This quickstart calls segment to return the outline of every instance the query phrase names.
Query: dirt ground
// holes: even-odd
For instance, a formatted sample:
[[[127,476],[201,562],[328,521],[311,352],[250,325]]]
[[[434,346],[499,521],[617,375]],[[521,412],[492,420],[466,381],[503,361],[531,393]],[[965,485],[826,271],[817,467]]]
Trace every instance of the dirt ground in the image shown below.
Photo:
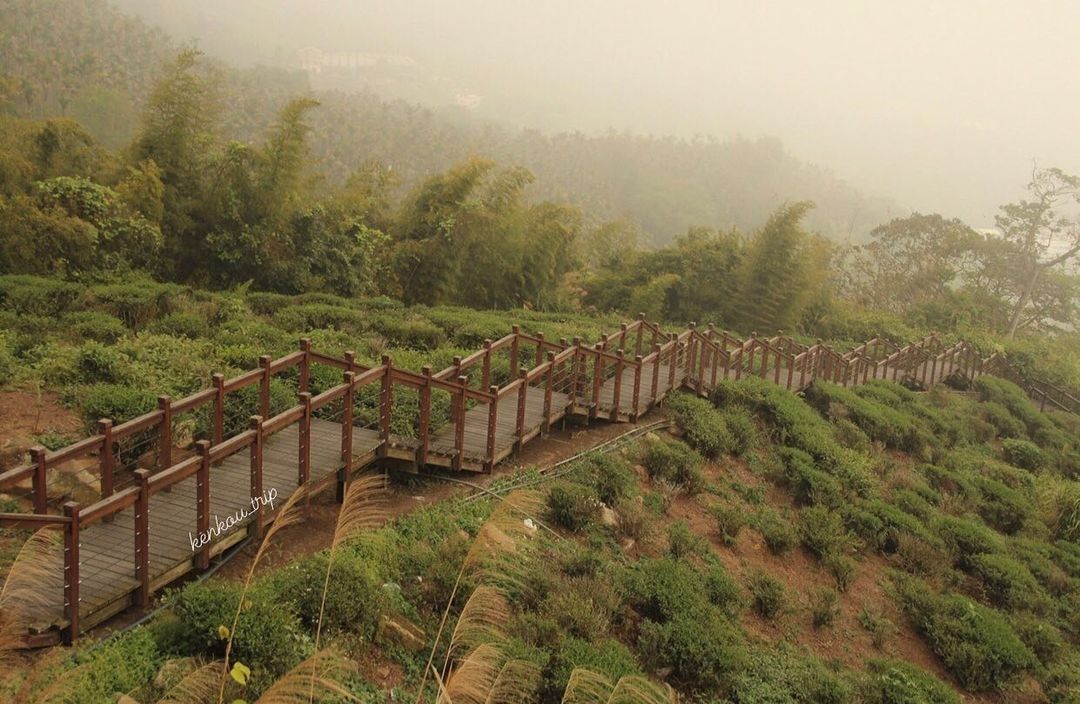
[[[671,518],[685,520],[695,534],[707,537],[712,549],[737,582],[745,584],[747,574],[756,570],[766,572],[784,583],[788,604],[784,614],[771,621],[748,609],[743,612],[742,624],[751,637],[770,644],[785,642],[805,647],[824,660],[837,662],[859,669],[867,659],[890,657],[903,659],[931,672],[944,681],[952,683],[951,677],[887,592],[886,570],[891,566],[887,559],[877,554],[865,554],[857,562],[857,577],[846,593],[839,595],[839,613],[830,625],[818,628],[813,627],[810,610],[811,596],[822,588],[835,588],[834,580],[809,552],[799,547],[780,557],[770,552],[760,533],[748,527],[741,529],[735,544],[729,547],[721,539],[708,507],[718,498],[702,494],[696,497],[680,496],[673,502],[670,512]],[[764,490],[765,503],[779,510],[794,505],[790,494],[753,474],[741,460],[729,459],[705,466],[705,474],[709,480],[722,485],[732,481]],[[864,609],[887,618],[896,627],[880,650],[874,646],[871,635],[858,619]],[[1025,697],[1024,687],[1005,695],[972,695],[953,686],[966,702],[1034,702],[1043,700],[1035,696]]]
[[[40,392],[17,390],[0,393],[0,464],[0,471],[12,468],[20,462],[26,450],[35,443],[34,436],[48,432],[64,435],[78,435],[83,429],[83,424],[75,413],[60,404],[58,396],[51,392]]]

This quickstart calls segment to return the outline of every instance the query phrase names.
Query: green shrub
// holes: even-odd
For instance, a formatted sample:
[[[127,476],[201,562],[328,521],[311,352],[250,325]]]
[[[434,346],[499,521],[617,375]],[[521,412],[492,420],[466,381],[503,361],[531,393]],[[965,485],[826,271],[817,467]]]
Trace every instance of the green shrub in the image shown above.
[[[839,553],[827,553],[822,562],[824,567],[834,579],[838,590],[841,592],[846,592],[854,582],[856,575],[856,566],[854,561],[850,558]]]
[[[780,580],[764,572],[754,571],[748,576],[748,586],[752,599],[753,606],[759,614],[768,619],[773,619],[780,615],[784,609],[786,602],[784,585]]]
[[[425,319],[414,317],[410,318],[399,315],[391,315],[382,314],[371,317],[370,323],[371,327],[393,344],[411,349],[428,350],[438,348],[446,342],[446,335],[442,329]]]
[[[0,276],[0,307],[6,310],[10,310],[22,316],[41,316],[49,318],[55,318],[68,311],[81,292],[79,285],[62,281],[58,279],[8,274]]]
[[[906,513],[910,514],[925,522],[935,515],[936,511],[933,505],[925,498],[914,490],[906,489],[897,492],[892,499],[892,503],[898,508]]]
[[[1014,466],[1032,471],[1041,471],[1046,465],[1046,459],[1041,449],[1035,444],[1029,441],[1021,439],[1004,439],[1001,444],[1005,461]]]
[[[895,659],[873,660],[868,661],[867,675],[861,688],[864,704],[962,704],[960,697],[946,684],[930,673],[906,661]]]
[[[754,647],[749,650],[749,664],[740,671],[734,686],[734,701],[743,702],[789,704],[848,704],[854,701],[852,689],[843,676],[827,666],[820,660],[781,643],[776,646]]]
[[[98,383],[90,386],[82,393],[80,403],[84,418],[88,424],[95,424],[98,419],[110,417],[117,425],[156,408],[157,403],[155,395],[141,387],[107,383]]]
[[[716,521],[720,536],[725,545],[732,546],[737,542],[738,534],[746,523],[745,511],[740,507],[719,504],[714,506],[710,510]]]
[[[547,497],[547,505],[553,521],[557,524],[569,530],[577,532],[592,526],[599,520],[602,507],[600,500],[592,488],[580,484],[569,482],[561,482],[552,486]]]
[[[846,418],[839,418],[834,421],[835,431],[838,442],[845,447],[863,453],[870,453],[872,446],[872,442],[870,438],[860,427],[850,420]]]
[[[114,383],[121,382],[126,375],[128,359],[114,347],[106,346],[96,342],[88,342],[79,347],[75,355],[75,371],[77,381],[87,383]]]
[[[791,523],[774,510],[770,508],[766,508],[755,514],[753,521],[753,527],[761,533],[770,551],[778,555],[788,552],[798,543],[798,535]]]
[[[1043,690],[1052,704],[1076,704],[1076,694],[1080,689],[1080,652],[1073,650],[1065,657],[1048,669],[1047,673],[1042,682]]]
[[[737,408],[731,408],[722,412],[722,417],[733,440],[733,444],[729,451],[734,455],[741,456],[745,454],[757,445],[758,431],[752,417],[745,409]]]
[[[309,640],[297,616],[288,603],[280,602],[272,592],[253,590],[248,595],[234,634],[232,659],[251,667],[252,673],[248,689],[257,692],[304,658],[309,650]],[[204,582],[192,584],[166,595],[166,602],[184,625],[182,643],[187,653],[221,657],[224,653],[226,642],[218,631],[221,626],[229,627],[233,621],[242,586],[231,582]]]
[[[95,311],[81,311],[63,315],[62,324],[68,328],[77,339],[82,339],[108,344],[114,343],[125,335],[127,331],[122,321],[112,315]]]
[[[969,565],[971,558],[979,554],[997,552],[1002,548],[1001,538],[976,520],[950,516],[940,516],[933,525],[935,532],[939,535],[951,553],[955,562],[961,566]]]
[[[656,668],[671,668],[670,681],[677,686],[694,691],[713,691],[728,687],[743,664],[742,639],[736,627],[714,609],[695,614],[682,613],[668,622],[660,623],[646,620],[640,625],[639,644],[648,661]]]
[[[622,575],[620,591],[625,601],[644,618],[659,622],[666,622],[683,613],[698,611],[708,606],[702,577],[685,562],[666,557],[655,559],[641,559]]]
[[[600,499],[609,506],[613,506],[621,500],[633,495],[636,488],[636,476],[630,462],[620,455],[605,453],[594,453],[586,458],[582,463],[582,471],[591,477],[592,482]]]
[[[682,519],[671,524],[668,531],[668,548],[671,555],[676,558],[684,558],[692,555],[708,553],[707,543],[699,536],[692,532],[687,522]]]
[[[339,551],[335,557],[326,594],[323,621],[324,632],[348,631],[370,640],[373,636],[380,616],[388,607],[389,599],[373,566],[346,551]],[[289,604],[305,625],[312,630],[317,626],[323,595],[323,586],[325,582],[328,554],[324,552],[298,559],[275,571],[268,579],[268,587],[274,595],[277,603]]]
[[[1022,438],[1026,433],[1026,428],[1023,422],[1014,417],[1006,407],[1000,403],[993,401],[986,401],[981,404],[980,409],[983,417],[995,430],[998,437],[1003,438]]]
[[[722,565],[715,563],[709,566],[705,572],[704,577],[705,592],[710,603],[719,608],[730,616],[735,616],[742,607],[742,591],[734,579]]]
[[[165,316],[151,324],[149,328],[152,332],[179,337],[183,337],[191,339],[198,339],[209,335],[209,325],[206,318],[195,313],[177,312]]]
[[[698,493],[703,489],[704,481],[701,472],[702,458],[698,453],[682,442],[657,436],[646,436],[642,444],[643,452],[643,462],[651,477],[665,480],[681,487],[691,494]]]
[[[969,571],[980,581],[987,596],[994,604],[1010,610],[1029,609],[1042,612],[1049,606],[1049,597],[1028,569],[1021,563],[1004,554],[996,553],[986,553],[972,556],[969,561]]]
[[[885,644],[886,640],[896,632],[896,627],[884,614],[864,608],[860,613],[859,618],[860,623],[871,635],[872,642],[875,648],[879,650],[883,649]]]
[[[617,598],[608,584],[595,577],[576,577],[562,581],[547,597],[541,608],[542,613],[555,621],[562,630],[571,636],[591,640],[596,640],[604,636],[610,628],[612,616],[618,604]]]
[[[1066,649],[1066,643],[1060,631],[1050,623],[1043,618],[1025,613],[1018,613],[1010,616],[1010,624],[1019,637],[1036,656],[1045,667],[1053,664]]]
[[[838,594],[834,589],[823,588],[812,593],[810,606],[812,623],[815,628],[820,628],[831,624],[839,613]]]
[[[949,567],[950,561],[943,551],[921,538],[906,534],[901,534],[898,540],[896,555],[900,567],[910,573],[926,577],[934,576],[942,573]]]
[[[163,284],[146,280],[112,284],[108,284],[90,287],[86,293],[92,304],[118,318],[130,329],[140,329],[152,321],[170,313],[176,305],[183,288],[174,284]]]
[[[707,400],[685,393],[675,393],[665,399],[665,406],[671,413],[684,432],[684,436],[687,443],[707,458],[716,458],[722,454],[731,452],[735,446],[735,438],[729,430],[722,414]]]
[[[785,468],[785,480],[800,503],[806,505],[823,504],[830,507],[838,507],[843,501],[843,488],[841,482],[831,475],[817,468],[812,457],[807,453],[796,448],[783,447],[777,452]]]
[[[606,676],[613,682],[624,676],[641,674],[634,656],[620,641],[609,638],[603,638],[592,642],[574,637],[570,637],[563,640],[553,658],[550,672],[544,688],[554,696],[561,696],[574,669],[583,668]]]
[[[359,332],[364,329],[365,317],[361,312],[348,307],[324,304],[302,304],[283,307],[273,312],[273,323],[282,329],[294,332],[305,332],[317,329],[329,329]]]
[[[58,674],[70,685],[63,701],[69,704],[97,704],[114,701],[118,693],[126,693],[144,685],[157,672],[162,660],[162,655],[148,628],[136,628],[102,644],[100,648],[92,651],[78,654],[74,660],[80,667]]]
[[[616,513],[616,532],[620,537],[629,538],[638,541],[644,540],[652,533],[653,523],[649,508],[644,503],[641,496],[636,499],[625,499],[620,501],[613,507]]]
[[[852,549],[853,537],[846,529],[840,516],[831,510],[820,506],[815,506],[802,511],[800,518],[799,531],[802,544],[815,556],[822,558],[831,553],[838,553],[842,554]]]
[[[1019,638],[1002,615],[995,611],[957,595],[934,596],[924,583],[908,582],[900,585],[899,594],[904,610],[946,667],[962,686],[971,691],[998,689],[1012,681],[1023,671],[1034,664],[1035,657]]]
[[[979,513],[987,523],[1009,535],[1020,530],[1028,519],[1034,514],[1034,506],[1022,493],[996,480],[982,478],[978,478],[973,481],[980,494]]]

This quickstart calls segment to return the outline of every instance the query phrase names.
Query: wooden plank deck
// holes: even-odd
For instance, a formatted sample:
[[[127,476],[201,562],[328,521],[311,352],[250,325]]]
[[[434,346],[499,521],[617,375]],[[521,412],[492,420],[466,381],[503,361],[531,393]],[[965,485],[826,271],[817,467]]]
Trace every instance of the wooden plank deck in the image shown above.
[[[80,534],[80,557],[81,587],[80,614],[85,628],[93,625],[95,615],[115,605],[126,606],[137,585],[135,572],[134,509],[119,512],[111,522],[98,522],[85,528]],[[149,504],[150,566],[151,585],[161,587],[194,567],[191,537],[198,535],[196,520],[196,480],[194,476],[151,496]],[[229,457],[211,468],[211,527],[218,517],[223,521],[244,509],[251,510],[249,453],[243,452]],[[298,425],[291,425],[267,439],[264,445],[263,493],[276,489],[275,507],[280,507],[298,486]],[[311,428],[311,477],[313,482],[321,481],[336,473],[341,466],[341,424],[313,418]],[[381,443],[375,431],[356,428],[353,437],[354,456],[369,455]],[[245,532],[253,517],[249,516],[215,539],[210,552],[215,553]],[[32,621],[45,624],[59,623],[63,617],[62,600],[44,609],[35,610]],[[62,581],[49,586],[49,592],[62,596]],[[56,555],[56,575],[63,574],[62,556]]]

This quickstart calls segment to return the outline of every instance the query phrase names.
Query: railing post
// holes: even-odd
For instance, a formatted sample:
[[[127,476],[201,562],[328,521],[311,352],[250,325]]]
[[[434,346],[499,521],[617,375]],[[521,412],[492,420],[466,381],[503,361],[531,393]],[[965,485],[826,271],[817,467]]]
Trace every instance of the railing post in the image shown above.
[[[696,337],[696,323],[691,321],[688,325],[690,332],[688,339],[686,374],[689,381],[693,382],[696,371],[696,365],[698,353],[698,347]]]
[[[707,365],[707,358],[711,351],[706,344],[700,339],[696,341],[698,352],[698,357],[697,366],[698,366],[695,390],[698,395],[701,395],[704,385],[705,370]]]
[[[219,373],[212,374],[212,380],[215,391],[213,410],[212,431],[212,439],[214,444],[220,444],[223,440],[224,405],[225,393],[225,378],[223,374]]]
[[[658,388],[661,365],[662,349],[660,345],[653,343],[652,350],[654,356],[653,365],[653,370],[651,382],[651,403],[655,404],[658,400]]]
[[[381,384],[380,397],[380,416],[379,429],[381,444],[379,450],[379,456],[384,457],[388,454],[392,412],[391,408],[393,399],[392,384],[392,357],[383,354],[381,361],[385,369]]]
[[[298,436],[298,487],[305,485],[310,479],[311,472],[310,463],[311,455],[310,446],[312,411],[311,402],[312,397],[310,392],[300,392],[299,397],[302,413],[299,421]]]
[[[159,430],[158,467],[159,470],[164,470],[172,465],[172,416],[171,401],[170,397],[166,395],[158,396],[158,407],[162,414]]]
[[[134,599],[135,605],[142,607],[149,605],[150,589],[149,556],[149,488],[148,483],[150,476],[149,470],[141,468],[134,471],[136,482],[140,490],[134,505],[134,558],[135,578],[137,585]]]
[[[260,399],[259,414],[264,418],[270,418],[270,395],[271,367],[272,359],[270,355],[262,355],[259,360],[259,364],[262,369],[262,373],[260,381]]]
[[[481,388],[487,389],[491,384],[491,373],[492,339],[484,339],[484,349],[485,351],[482,362],[482,371]]]
[[[299,347],[303,354],[300,364],[298,390],[301,392],[309,391],[310,367],[310,358],[311,342],[310,338],[301,338],[299,342]]]
[[[668,391],[671,391],[675,389],[676,369],[678,363],[679,349],[680,344],[675,336],[672,336],[671,351],[671,355],[669,361],[669,386]]]
[[[544,358],[545,337],[543,332],[538,332],[536,336],[538,340],[537,345],[536,353],[534,357],[534,362],[533,366],[536,367],[541,365]]]
[[[344,501],[346,485],[351,477],[353,452],[353,422],[354,388],[355,375],[351,370],[343,373],[343,380],[346,386],[342,401],[341,434],[341,466],[337,482],[337,499],[339,503]]]
[[[518,376],[519,360],[519,345],[520,325],[513,325],[511,329],[513,337],[511,341],[510,350],[509,374],[511,381]]]
[[[617,422],[620,410],[621,391],[624,369],[624,350],[620,348],[616,350],[617,358],[615,365],[614,385],[613,390],[611,419]]]
[[[196,443],[196,447],[200,460],[196,481],[197,533],[201,536],[208,536],[210,525],[210,503],[211,499],[210,486],[210,443],[205,440],[201,440]],[[195,553],[195,568],[202,570],[208,569],[210,548],[208,539]]]
[[[546,373],[544,397],[543,408],[544,419],[543,424],[543,432],[546,436],[550,431],[551,423],[551,412],[554,375],[554,361],[555,353],[549,350],[546,356],[546,361],[548,368]]]
[[[643,358],[640,354],[636,354],[634,358],[635,364],[634,373],[632,402],[633,406],[630,416],[632,421],[636,421],[639,414],[639,409],[641,385],[642,365]]]
[[[455,455],[453,461],[453,468],[457,470],[461,470],[464,462],[464,434],[466,419],[466,394],[468,377],[463,375],[459,375],[456,380],[460,386],[458,393],[454,399],[456,410],[457,422],[455,426]]]
[[[517,439],[517,446],[519,450],[523,445],[525,414],[526,416],[526,401],[528,386],[527,374],[525,370],[519,370],[519,376],[520,384],[518,392],[518,398],[517,413],[515,427],[515,432]]]
[[[32,485],[34,514],[47,514],[47,451],[45,447],[40,445],[35,445],[29,450],[34,466],[34,472],[32,478]]]
[[[343,353],[343,357],[346,363],[347,367],[346,371],[355,372],[356,368],[355,359],[355,352],[351,350],[348,350]]]
[[[492,397],[489,403],[486,448],[487,460],[485,470],[490,473],[493,469],[495,463],[496,447],[496,439],[498,408],[498,400],[499,386],[492,385],[488,387],[488,392]]]
[[[590,417],[595,417],[598,411],[599,406],[600,394],[603,382],[604,367],[603,342],[596,344],[596,360],[594,364],[594,370],[592,396],[592,406],[589,413]]]
[[[109,419],[100,419],[97,424],[98,433],[102,436],[102,447],[99,456],[100,490],[101,498],[106,498],[112,495],[114,490],[114,474],[115,462],[113,450],[113,421]],[[106,520],[113,518],[113,516],[107,516]]]
[[[572,344],[575,350],[572,362],[571,377],[571,382],[569,392],[570,397],[569,402],[572,408],[576,406],[581,374],[584,363],[584,358],[580,348],[581,344],[581,339],[575,336],[572,340]]]
[[[72,500],[63,505],[63,515],[69,520],[64,526],[64,567],[64,616],[68,623],[63,632],[63,641],[65,645],[72,645],[78,637],[80,630],[80,616],[79,612],[80,596],[80,505]]]
[[[431,383],[432,370],[430,365],[424,365],[421,370],[424,382],[419,391],[419,411],[418,434],[419,445],[417,453],[417,462],[420,467],[426,464],[429,445],[430,415]],[[452,423],[457,412],[456,402],[452,410]]]
[[[249,526],[249,534],[256,539],[261,539],[263,535],[263,461],[264,443],[263,418],[254,414],[250,419],[250,427],[256,433],[250,449],[250,493],[253,500],[258,499],[255,503],[252,523]]]

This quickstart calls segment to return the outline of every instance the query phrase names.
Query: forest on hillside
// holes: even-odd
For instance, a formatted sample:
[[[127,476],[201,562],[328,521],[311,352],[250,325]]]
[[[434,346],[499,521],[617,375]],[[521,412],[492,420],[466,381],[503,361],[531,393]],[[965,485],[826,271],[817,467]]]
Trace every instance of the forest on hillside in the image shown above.
[[[812,199],[819,206],[808,218],[813,227],[838,240],[863,239],[872,227],[896,211],[885,199],[866,196],[826,171],[793,158],[775,137],[683,140],[614,133],[595,135],[568,133],[555,135],[479,121],[457,110],[434,111],[369,93],[310,92],[305,74],[269,68],[235,69],[212,60],[209,64],[222,86],[217,133],[224,138],[249,143],[262,139],[287,100],[302,94],[319,100],[321,108],[311,113],[311,154],[319,172],[330,185],[341,185],[365,161],[376,160],[393,169],[399,189],[411,188],[426,177],[476,155],[529,169],[538,180],[527,196],[531,201],[552,200],[577,206],[591,223],[624,219],[634,224],[644,242],[663,244],[693,225],[748,229],[759,225],[784,200]],[[58,3],[41,0],[2,0],[0,11],[7,20],[0,31],[0,113],[36,119],[66,115],[76,120],[109,149],[125,146],[135,135],[154,83],[181,48],[159,31],[117,12],[103,0]]]

